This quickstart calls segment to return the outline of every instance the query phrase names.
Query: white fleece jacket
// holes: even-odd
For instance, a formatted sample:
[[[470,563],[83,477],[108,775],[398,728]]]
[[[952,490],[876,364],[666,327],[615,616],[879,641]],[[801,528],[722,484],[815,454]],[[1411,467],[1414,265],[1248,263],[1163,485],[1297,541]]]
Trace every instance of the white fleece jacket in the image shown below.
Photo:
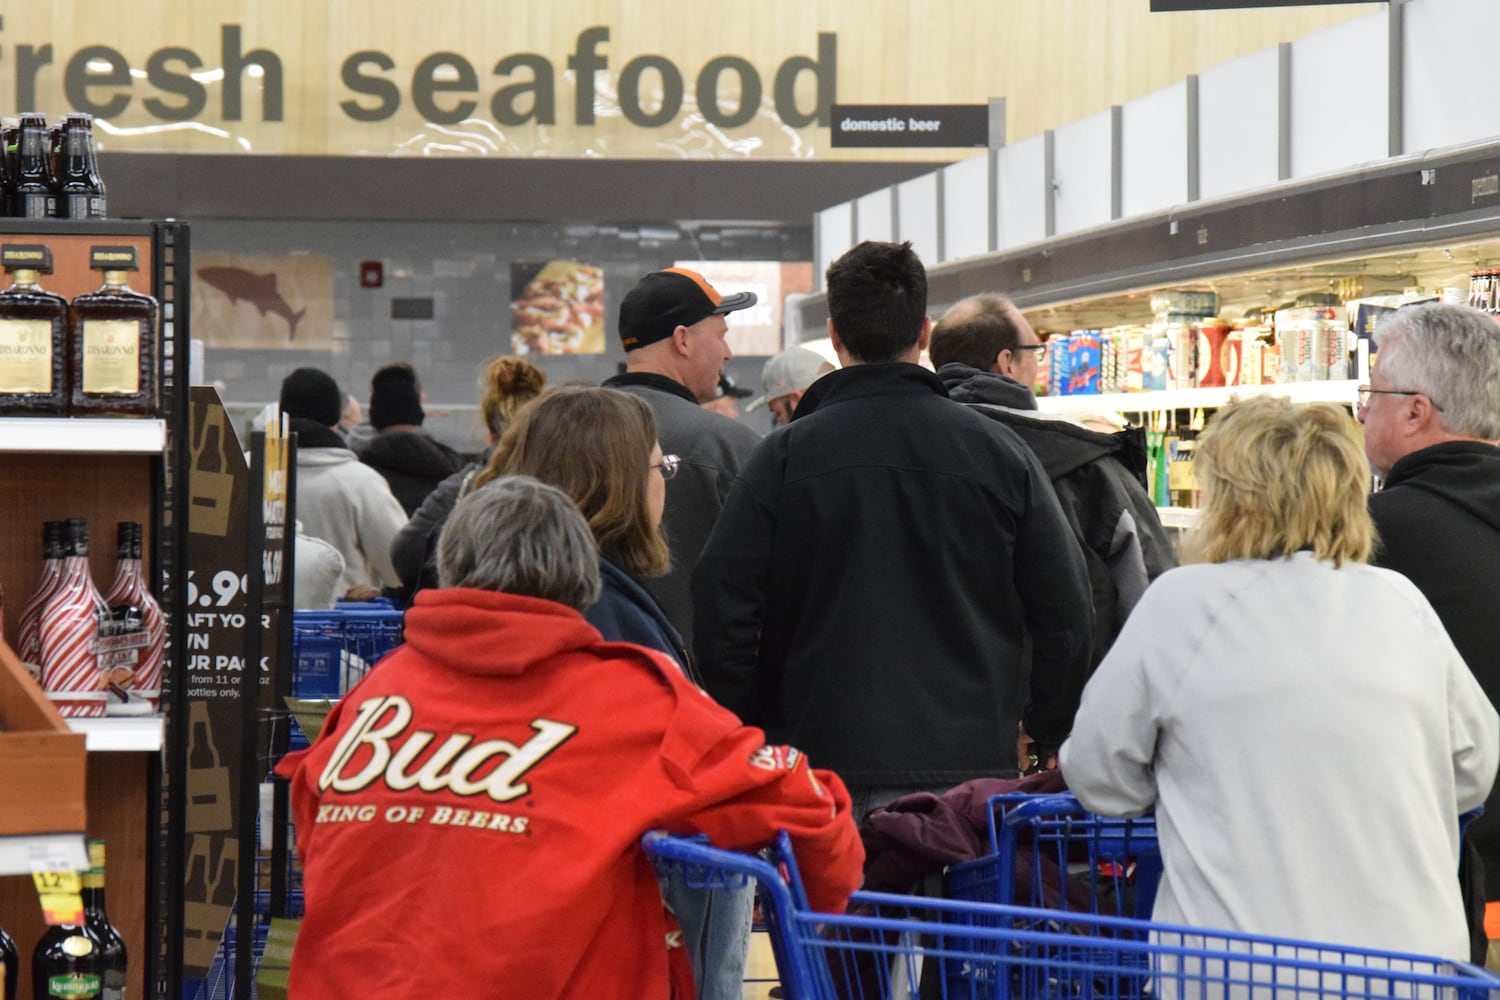
[[[354,585],[399,586],[400,582],[390,558],[391,543],[408,518],[384,479],[375,469],[363,464],[353,452],[344,448],[321,447],[298,449],[296,512],[307,534],[330,543],[344,557],[345,567],[339,586],[340,596]]]

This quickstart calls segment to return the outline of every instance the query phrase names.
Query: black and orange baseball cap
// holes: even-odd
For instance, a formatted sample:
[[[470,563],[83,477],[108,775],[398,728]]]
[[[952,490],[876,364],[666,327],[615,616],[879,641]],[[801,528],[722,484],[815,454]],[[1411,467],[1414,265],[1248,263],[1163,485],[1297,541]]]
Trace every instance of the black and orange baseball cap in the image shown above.
[[[700,273],[684,268],[669,268],[646,275],[624,296],[619,313],[619,334],[626,352],[668,338],[677,326],[690,326],[714,314],[724,314],[752,306],[758,301],[754,292],[742,292],[722,297]]]

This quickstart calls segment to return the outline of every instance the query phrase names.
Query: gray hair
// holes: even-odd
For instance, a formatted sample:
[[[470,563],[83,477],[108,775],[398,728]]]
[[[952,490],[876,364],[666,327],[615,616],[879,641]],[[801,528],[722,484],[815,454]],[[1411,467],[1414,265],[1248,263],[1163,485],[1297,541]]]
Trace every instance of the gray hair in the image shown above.
[[[461,499],[448,520],[438,543],[438,570],[442,587],[469,587],[552,600],[581,611],[596,603],[601,591],[598,549],[587,524],[573,501],[560,490],[528,476],[508,476],[497,479]]]
[[[1377,365],[1391,388],[1424,393],[1439,407],[1438,421],[1443,430],[1453,435],[1489,440],[1500,439],[1500,328],[1492,316],[1468,306],[1429,303],[1404,307],[1385,317],[1377,326],[1375,337],[1378,346]]]

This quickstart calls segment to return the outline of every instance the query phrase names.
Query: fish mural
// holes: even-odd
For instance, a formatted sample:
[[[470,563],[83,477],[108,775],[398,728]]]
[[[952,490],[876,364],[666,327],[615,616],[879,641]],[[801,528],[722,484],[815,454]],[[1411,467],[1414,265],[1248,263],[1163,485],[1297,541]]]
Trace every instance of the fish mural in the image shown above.
[[[237,267],[205,267],[197,270],[197,276],[210,286],[226,294],[232,306],[243,300],[254,306],[262,316],[275,315],[285,320],[288,326],[288,342],[295,340],[298,324],[308,310],[294,311],[278,290],[276,273],[260,274]]]

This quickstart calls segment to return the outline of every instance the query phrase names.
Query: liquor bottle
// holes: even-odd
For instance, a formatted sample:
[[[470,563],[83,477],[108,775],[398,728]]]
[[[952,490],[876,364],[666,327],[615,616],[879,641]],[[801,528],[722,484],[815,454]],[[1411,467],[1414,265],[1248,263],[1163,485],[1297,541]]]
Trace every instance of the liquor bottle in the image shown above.
[[[68,393],[67,301],[39,287],[39,275],[52,273],[51,250],[41,245],[10,244],[0,248],[0,265],[12,275],[12,285],[0,293],[0,415],[63,416]]]
[[[116,698],[109,699],[107,714],[141,714],[155,710],[160,695],[165,645],[165,623],[163,611],[147,585],[142,568],[142,525],[137,522],[119,522],[117,528],[118,561],[115,578],[104,599],[115,626],[115,636],[128,654],[114,671],[128,670],[128,678],[118,677],[112,684],[124,679],[130,711],[121,711]]]
[[[93,117],[86,114],[68,114],[64,120],[61,142],[62,147],[57,159],[56,172],[59,189],[58,215],[70,219],[102,219],[106,217],[106,192],[98,168],[93,129]]]
[[[38,942],[32,955],[32,992],[34,1000],[96,1000],[102,995],[101,942],[86,924],[72,925],[51,925]]]
[[[127,974],[127,952],[125,942],[107,916],[105,898],[105,841],[92,839],[87,844],[91,868],[82,876],[82,892],[87,926],[100,941],[99,953],[101,980],[100,1000],[124,1000]]]
[[[52,194],[51,213],[53,217],[65,217],[65,207],[62,201],[62,179],[61,172],[64,129],[62,123],[55,123],[47,128],[46,139],[48,170]]]
[[[59,584],[43,610],[41,624],[41,655],[43,690],[63,717],[98,717],[104,715],[106,694],[102,686],[96,651],[102,622],[107,619],[108,611],[89,574],[87,521],[75,517],[67,522],[64,545],[64,561]]]
[[[17,631],[17,654],[25,666],[40,683],[41,677],[41,652],[40,633],[41,613],[61,579],[65,521],[48,521],[43,526],[43,562],[40,582],[22,612]]]
[[[115,415],[154,416],[157,411],[157,300],[128,288],[128,273],[138,269],[136,249],[128,246],[93,246],[90,255],[90,267],[104,274],[101,288],[74,298],[69,313],[72,349],[71,386],[68,411],[74,415]]]
[[[13,940],[4,929],[0,927],[0,996],[5,1000],[16,1000],[18,986],[19,966],[19,953]]]
[[[53,217],[56,213],[56,198],[49,163],[48,133],[45,116],[38,113],[25,113],[20,120],[16,168],[16,200],[14,214],[20,217],[34,219]]]

